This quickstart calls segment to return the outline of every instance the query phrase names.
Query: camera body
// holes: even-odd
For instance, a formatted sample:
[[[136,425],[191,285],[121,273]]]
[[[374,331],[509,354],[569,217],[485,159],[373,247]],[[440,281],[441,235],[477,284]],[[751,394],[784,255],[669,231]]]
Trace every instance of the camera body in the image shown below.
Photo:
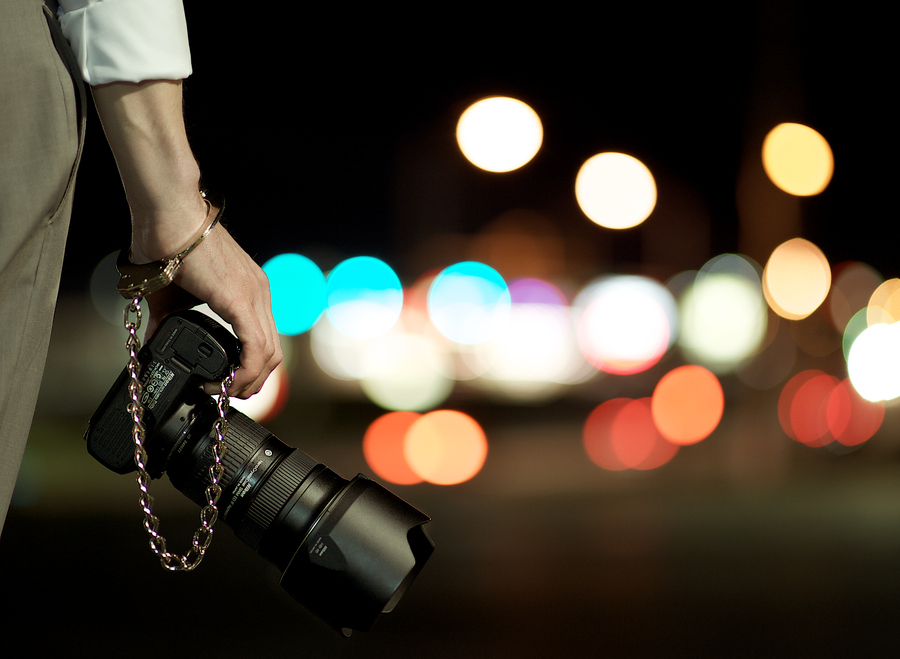
[[[435,547],[422,526],[431,519],[377,483],[359,475],[349,482],[301,451],[290,447],[238,410],[229,409],[219,514],[239,538],[282,571],[281,584],[292,596],[336,630],[348,635],[351,629],[368,631],[380,613],[391,611],[430,556]],[[219,413],[214,399],[202,391],[203,382],[221,380],[240,359],[240,344],[229,331],[204,314],[190,309],[167,317],[139,353],[148,473],[156,479],[167,473],[174,486],[200,506],[207,504],[205,495],[215,436],[213,425]],[[131,415],[127,412],[129,373],[125,368],[89,422],[85,437],[89,453],[106,467],[121,475],[135,470]]]

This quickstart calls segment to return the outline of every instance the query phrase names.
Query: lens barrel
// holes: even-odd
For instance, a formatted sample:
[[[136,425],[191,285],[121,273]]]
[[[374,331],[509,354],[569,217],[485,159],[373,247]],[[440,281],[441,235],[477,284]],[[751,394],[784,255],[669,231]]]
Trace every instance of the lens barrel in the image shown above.
[[[368,631],[380,613],[391,611],[435,548],[422,525],[431,519],[386,489],[361,475],[349,482],[303,452],[289,446],[241,412],[232,409],[227,412],[228,427],[218,508],[225,523],[232,527],[239,538],[282,571],[282,585],[289,594],[332,627],[348,636],[351,630]],[[200,392],[159,429],[173,447],[166,469],[174,486],[200,506],[205,506],[215,432],[209,431],[219,411],[212,398]]]

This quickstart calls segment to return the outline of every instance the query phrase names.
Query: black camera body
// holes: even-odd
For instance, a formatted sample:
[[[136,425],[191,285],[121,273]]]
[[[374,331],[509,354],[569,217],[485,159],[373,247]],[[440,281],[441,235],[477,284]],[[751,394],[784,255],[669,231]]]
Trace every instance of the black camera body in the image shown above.
[[[219,511],[224,522],[233,528],[238,537],[283,572],[281,583],[288,593],[336,630],[348,635],[350,630],[368,631],[380,613],[391,611],[430,556],[435,547],[422,526],[431,519],[377,483],[359,475],[349,482],[296,448],[290,447],[241,412],[229,409]],[[230,332],[201,312],[189,310],[168,316],[139,353],[148,473],[156,479],[166,472],[174,486],[200,506],[205,505],[215,432],[212,427],[219,413],[216,402],[200,388],[204,382],[221,380],[240,358],[240,344]],[[135,470],[131,415],[127,412],[129,375],[125,368],[91,419],[85,437],[89,453],[106,467],[121,475]]]

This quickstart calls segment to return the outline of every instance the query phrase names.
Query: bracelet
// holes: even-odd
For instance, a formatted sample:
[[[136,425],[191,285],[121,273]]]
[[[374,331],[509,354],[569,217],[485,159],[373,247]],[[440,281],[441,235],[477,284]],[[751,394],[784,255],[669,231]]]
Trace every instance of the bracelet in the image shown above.
[[[186,257],[197,248],[223,217],[225,205],[222,199],[217,214],[210,224],[196,240],[186,248],[172,257],[159,260],[144,264],[135,264],[131,262],[128,249],[120,251],[116,265],[120,278],[117,289],[122,296],[127,299],[132,299],[149,295],[171,284]],[[207,198],[207,194],[204,190],[201,194],[209,209],[212,205]]]

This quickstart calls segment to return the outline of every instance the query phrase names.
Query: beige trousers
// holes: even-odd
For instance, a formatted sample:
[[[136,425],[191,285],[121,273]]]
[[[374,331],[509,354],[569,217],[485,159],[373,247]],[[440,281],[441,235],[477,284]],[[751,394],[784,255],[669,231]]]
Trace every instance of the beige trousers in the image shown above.
[[[47,352],[71,210],[74,181],[81,150],[84,125],[85,92],[74,65],[74,57],[42,0],[0,0],[0,532],[3,526],[33,416]]]

